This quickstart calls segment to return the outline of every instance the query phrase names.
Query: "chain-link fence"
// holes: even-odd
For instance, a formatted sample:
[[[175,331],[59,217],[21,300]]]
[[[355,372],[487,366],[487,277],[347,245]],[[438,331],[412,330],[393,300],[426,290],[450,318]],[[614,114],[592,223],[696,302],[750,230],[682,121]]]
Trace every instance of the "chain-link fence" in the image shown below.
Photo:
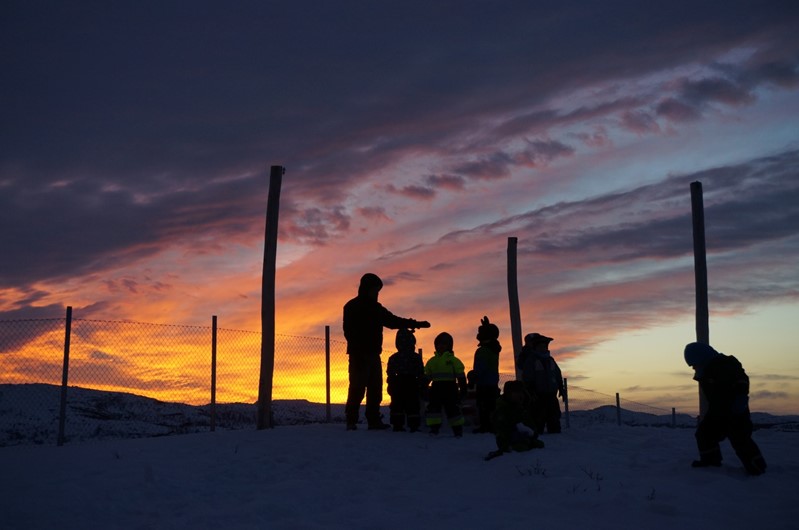
[[[205,326],[151,324],[138,322],[72,319],[62,319],[0,321],[0,359],[3,363],[0,384],[0,446],[18,443],[53,443],[62,431],[68,441],[108,436],[150,436],[222,428],[254,427],[261,358],[261,333],[220,328]],[[319,337],[276,335],[272,397],[277,403],[273,410],[275,422],[340,420],[348,386],[346,342],[329,339],[329,333]],[[650,418],[650,424],[674,424],[674,412],[585,389],[571,386],[564,404],[565,422],[610,422],[640,424]],[[514,375],[501,374],[500,386]],[[66,390],[66,407],[62,410],[62,391]]]
[[[51,443],[58,439],[61,421],[65,422],[66,441],[105,436],[148,436],[205,430],[215,426],[237,428],[254,426],[261,360],[261,333],[204,326],[168,325],[137,322],[73,319],[69,318],[34,320],[0,321],[0,360],[2,368],[0,383],[0,446],[18,443]],[[337,407],[320,408],[312,414],[291,406],[306,402],[323,403],[344,403],[347,389],[346,343],[326,338],[275,335],[275,363],[272,398],[286,403],[272,412],[278,421],[303,416],[311,422],[341,416]],[[66,380],[66,408],[61,411],[62,385]]]

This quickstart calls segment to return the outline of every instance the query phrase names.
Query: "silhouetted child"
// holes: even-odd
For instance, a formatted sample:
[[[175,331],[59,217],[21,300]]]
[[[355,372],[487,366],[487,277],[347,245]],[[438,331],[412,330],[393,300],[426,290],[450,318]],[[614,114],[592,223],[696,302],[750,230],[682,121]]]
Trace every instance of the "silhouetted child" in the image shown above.
[[[421,357],[415,350],[416,339],[412,330],[401,329],[397,331],[395,342],[397,352],[390,356],[387,363],[387,392],[391,396],[390,411],[390,421],[394,431],[404,431],[406,420],[409,431],[414,432],[419,430],[421,420],[420,411],[420,400],[422,388],[425,383],[424,364]]]
[[[425,366],[425,376],[430,382],[429,401],[427,407],[426,422],[431,434],[438,434],[443,421],[442,410],[445,414],[455,437],[462,437],[464,419],[460,407],[460,397],[466,395],[467,387],[463,364],[453,353],[453,338],[449,333],[443,332],[434,339],[435,353],[427,362]]]
[[[735,452],[750,475],[759,475],[765,472],[767,466],[758,446],[751,438],[753,428],[748,404],[749,380],[741,364],[735,357],[722,354],[706,344],[696,342],[685,345],[684,356],[686,363],[695,369],[694,379],[699,382],[700,390],[707,400],[707,408],[697,427],[695,435],[701,459],[692,462],[693,467],[721,466],[722,458],[719,442],[728,437]]]
[[[509,451],[524,451],[544,447],[544,443],[538,439],[535,429],[534,416],[532,409],[532,398],[527,392],[525,384],[521,381],[507,381],[503,387],[503,394],[497,399],[495,409],[492,415],[492,419],[497,447],[497,451],[492,451],[486,457],[486,461]],[[529,431],[519,428],[520,424],[528,427]]]
[[[546,429],[548,433],[561,433],[561,428],[560,420],[561,414],[558,397],[562,397],[564,388],[562,375],[560,369],[550,353],[549,344],[553,339],[537,333],[532,333],[525,336],[525,342],[519,357],[519,361],[522,368],[522,378],[533,401],[536,432],[540,434]]]
[[[477,433],[492,432],[491,417],[499,392],[499,354],[502,348],[498,340],[499,330],[495,324],[489,322],[488,316],[484,316],[478,329],[476,337],[479,342],[474,358],[473,369],[473,379],[476,389],[476,403],[478,415],[478,427],[473,431]]]

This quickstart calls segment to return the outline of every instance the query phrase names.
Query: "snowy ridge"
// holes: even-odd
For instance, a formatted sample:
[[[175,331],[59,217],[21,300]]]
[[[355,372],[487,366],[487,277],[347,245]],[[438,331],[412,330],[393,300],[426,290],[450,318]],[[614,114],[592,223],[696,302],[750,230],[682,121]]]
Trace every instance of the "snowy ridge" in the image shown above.
[[[67,442],[109,439],[154,437],[210,431],[210,405],[197,406],[162,401],[129,393],[100,391],[71,386],[68,390],[66,432]],[[0,385],[0,446],[55,443],[57,439],[60,396],[60,386],[42,384]],[[326,422],[326,405],[303,400],[277,400],[272,404],[275,425],[294,425]],[[247,403],[216,404],[216,428],[220,430],[252,429],[256,422],[256,405]],[[594,409],[570,411],[570,426],[583,427],[598,424],[612,424],[617,422],[617,409],[612,406],[602,406]],[[632,426],[671,427],[672,415],[657,415],[621,409],[621,424]],[[799,416],[775,416],[764,413],[753,413],[753,420],[759,428],[772,427],[789,431],[799,431]],[[685,414],[677,414],[676,427],[693,428],[696,423],[695,417]],[[343,423],[343,404],[331,405],[331,422]],[[387,415],[387,401],[382,408]]]

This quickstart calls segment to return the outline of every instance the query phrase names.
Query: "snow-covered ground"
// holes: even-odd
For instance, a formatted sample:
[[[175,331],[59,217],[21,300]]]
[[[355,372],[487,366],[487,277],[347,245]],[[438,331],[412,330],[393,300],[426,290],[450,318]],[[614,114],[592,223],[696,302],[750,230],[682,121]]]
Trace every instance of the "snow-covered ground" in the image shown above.
[[[720,469],[692,469],[689,464],[696,456],[692,429],[617,425],[611,422],[576,421],[560,435],[542,435],[546,448],[484,461],[483,456],[494,447],[492,435],[469,433],[457,440],[445,428],[441,435],[345,430],[341,423],[286,425],[258,432],[253,428],[136,439],[109,439],[54,445],[18,445],[0,448],[0,526],[4,529],[114,529],[413,528],[554,528],[737,529],[762,527],[770,530],[799,528],[799,504],[795,488],[799,485],[799,434],[794,423],[756,431],[754,435],[770,466],[765,476],[747,477],[727,442],[721,446],[726,460]]]

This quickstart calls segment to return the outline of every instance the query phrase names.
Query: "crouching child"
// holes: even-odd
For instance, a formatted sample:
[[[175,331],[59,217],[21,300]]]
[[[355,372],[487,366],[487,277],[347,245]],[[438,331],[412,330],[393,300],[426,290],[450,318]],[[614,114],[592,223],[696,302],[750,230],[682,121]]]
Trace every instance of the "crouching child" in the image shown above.
[[[538,439],[535,429],[535,420],[532,405],[532,399],[522,381],[506,381],[503,387],[503,393],[497,400],[495,409],[492,415],[492,422],[497,446],[497,450],[489,453],[485,460],[493,458],[507,452],[515,451],[520,452],[544,447],[544,443]],[[520,424],[529,427],[529,431],[518,428]]]
[[[749,475],[761,475],[766,471],[767,464],[758,446],[752,439],[753,428],[748,404],[749,386],[749,379],[740,362],[734,356],[721,354],[707,344],[696,342],[685,345],[684,357],[687,364],[695,369],[694,379],[699,383],[700,391],[707,399],[707,408],[696,429],[695,436],[700,458],[692,463],[692,467],[721,467],[722,457],[719,442],[728,437],[735,452]]]

